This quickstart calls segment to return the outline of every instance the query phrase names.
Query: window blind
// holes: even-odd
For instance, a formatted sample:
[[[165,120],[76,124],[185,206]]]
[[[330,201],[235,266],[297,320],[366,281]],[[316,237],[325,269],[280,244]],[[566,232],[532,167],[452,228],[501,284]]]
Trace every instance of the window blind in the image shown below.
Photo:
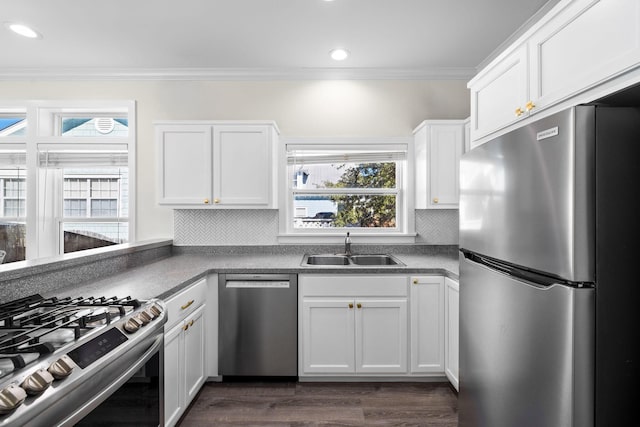
[[[40,168],[56,168],[79,167],[88,167],[127,166],[128,162],[128,151],[49,151],[38,151],[39,163]]]
[[[0,167],[7,167],[26,166],[26,151],[20,150],[0,150]]]
[[[296,164],[316,164],[339,163],[369,163],[399,161],[407,159],[407,146],[402,144],[390,144],[386,146],[378,145],[374,148],[359,147],[340,145],[325,146],[319,147],[295,145],[287,145],[287,162],[289,165]]]

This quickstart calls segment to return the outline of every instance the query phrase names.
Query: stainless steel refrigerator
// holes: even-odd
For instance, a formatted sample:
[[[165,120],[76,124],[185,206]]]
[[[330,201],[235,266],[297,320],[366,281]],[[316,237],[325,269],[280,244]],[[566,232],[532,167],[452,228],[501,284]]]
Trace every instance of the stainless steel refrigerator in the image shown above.
[[[640,303],[637,274],[640,212],[637,206],[640,195],[640,109],[592,105],[571,108],[501,136],[464,154],[461,161],[460,202],[460,355],[459,427],[572,427],[637,425],[638,343],[640,336]]]

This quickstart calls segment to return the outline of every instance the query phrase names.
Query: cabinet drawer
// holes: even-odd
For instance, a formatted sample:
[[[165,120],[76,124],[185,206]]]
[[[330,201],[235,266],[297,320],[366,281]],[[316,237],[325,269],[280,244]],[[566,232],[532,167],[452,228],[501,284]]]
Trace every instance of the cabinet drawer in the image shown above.
[[[178,322],[182,320],[205,302],[207,291],[207,281],[203,278],[186,289],[168,299],[166,302],[167,310],[167,323],[165,327],[165,331],[169,329]]]
[[[350,275],[301,275],[299,278],[303,296],[365,296],[369,297],[386,296],[407,296],[408,292],[407,288],[408,280],[408,276]]]

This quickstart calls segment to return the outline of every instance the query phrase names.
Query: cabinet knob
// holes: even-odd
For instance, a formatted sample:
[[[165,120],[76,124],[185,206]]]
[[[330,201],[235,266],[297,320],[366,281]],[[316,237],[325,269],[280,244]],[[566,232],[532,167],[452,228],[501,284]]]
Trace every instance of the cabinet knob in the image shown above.
[[[531,101],[528,101],[525,107],[528,112],[535,108],[535,104]]]
[[[352,309],[354,305],[352,304],[354,303],[349,303],[348,305],[350,309]]]
[[[215,205],[216,204],[220,203],[220,199],[216,198],[214,200]]]
[[[413,279],[412,283],[415,285],[418,284],[419,280],[418,282],[418,279]]]
[[[209,204],[209,199],[204,199],[204,204]]]
[[[517,109],[516,107],[515,113],[516,117],[519,117],[524,114],[524,110],[522,108],[518,107]]]
[[[434,198],[433,201],[434,204],[438,204],[439,202],[439,198]]]
[[[357,303],[357,308],[360,309],[362,308],[362,304],[361,303]]]

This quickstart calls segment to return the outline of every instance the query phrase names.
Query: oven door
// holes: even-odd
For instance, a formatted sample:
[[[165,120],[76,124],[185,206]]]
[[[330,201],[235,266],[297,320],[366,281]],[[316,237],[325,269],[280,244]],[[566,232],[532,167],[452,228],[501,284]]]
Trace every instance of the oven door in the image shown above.
[[[115,364],[119,369],[124,369],[123,364],[130,363],[130,366],[109,384],[96,391],[95,395],[81,406],[77,407],[60,425],[65,426],[117,426],[121,425],[150,426],[156,427],[164,425],[164,380],[163,376],[164,354],[164,344],[163,335],[159,334],[155,339],[152,345],[133,363],[127,360]]]

